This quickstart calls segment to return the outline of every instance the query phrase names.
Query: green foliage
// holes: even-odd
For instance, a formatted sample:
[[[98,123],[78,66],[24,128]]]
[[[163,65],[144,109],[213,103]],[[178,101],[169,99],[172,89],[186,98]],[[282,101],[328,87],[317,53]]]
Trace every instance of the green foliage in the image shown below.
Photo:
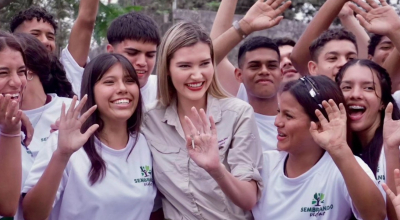
[[[133,6],[121,7],[120,5],[116,4],[110,4],[106,5],[100,2],[98,14],[96,20],[96,24],[94,30],[94,38],[99,46],[105,39],[107,34],[107,30],[112,21],[116,18],[131,11],[141,11],[143,7],[141,6]]]
[[[214,1],[206,3],[206,8],[207,6],[208,10],[215,11],[217,11],[220,5],[220,2]]]

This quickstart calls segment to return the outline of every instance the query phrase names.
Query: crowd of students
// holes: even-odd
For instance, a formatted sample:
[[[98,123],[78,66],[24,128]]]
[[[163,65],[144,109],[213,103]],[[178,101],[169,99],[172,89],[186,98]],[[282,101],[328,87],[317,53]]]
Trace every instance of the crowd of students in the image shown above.
[[[46,219],[59,220],[80,219],[204,219],[211,220],[257,219],[322,219],[400,219],[400,126],[400,16],[383,0],[379,4],[373,0],[327,0],[310,23],[297,43],[289,38],[271,39],[263,36],[251,37],[251,33],[278,25],[291,2],[282,0],[257,0],[241,20],[233,21],[237,0],[222,0],[210,34],[197,24],[183,21],[174,25],[161,37],[156,23],[148,16],[134,12],[117,17],[107,31],[107,52],[89,60],[88,56],[99,0],[81,0],[78,16],[72,28],[68,45],[62,50],[60,60],[55,54],[55,37],[58,25],[44,8],[33,6],[17,14],[10,23],[10,33],[0,31],[0,216],[14,216],[15,220]],[[236,68],[227,58],[227,54],[241,41]],[[328,29],[336,17],[340,18],[343,28]]]

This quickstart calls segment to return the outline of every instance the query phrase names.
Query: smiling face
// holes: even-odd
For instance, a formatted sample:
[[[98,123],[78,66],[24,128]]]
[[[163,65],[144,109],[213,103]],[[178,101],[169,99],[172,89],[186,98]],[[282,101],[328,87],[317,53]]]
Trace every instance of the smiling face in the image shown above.
[[[383,65],[386,59],[393,50],[394,48],[394,46],[392,42],[387,36],[383,36],[381,40],[375,49],[374,56],[370,57],[371,60],[380,65]]]
[[[46,22],[42,19],[38,21],[35,17],[34,19],[30,20],[26,20],[20,25],[16,28],[15,32],[25,33],[30,34],[37,38],[49,51],[54,52],[56,48],[55,43],[55,31],[53,27],[50,23]]]
[[[276,97],[276,94],[282,79],[282,77],[279,66],[279,56],[277,52],[271,49],[265,48],[260,48],[255,50],[247,52],[244,56],[241,67],[237,72],[237,76],[242,82],[244,84],[248,94],[250,96],[261,99],[270,98]]]
[[[210,48],[206,43],[199,42],[192,46],[180,48],[174,53],[169,66],[169,73],[173,84],[177,92],[177,96],[179,100],[198,101],[204,98],[212,81],[214,73],[214,68],[211,57],[211,52]]]
[[[351,41],[347,40],[332,40],[324,45],[324,46],[319,53],[317,60],[317,62],[311,61],[309,63],[309,71],[311,75],[324,75],[334,80],[341,67],[346,64],[350,60],[357,58],[357,50],[355,45]]]
[[[284,46],[279,46],[280,56],[281,54],[280,66],[281,72],[283,76],[283,78],[282,82],[288,82],[286,81],[296,80],[300,78],[302,76],[298,72],[294,67],[291,61],[290,57],[293,50],[293,47],[289,45],[282,45]]]
[[[340,89],[341,89],[345,98],[346,104],[349,110],[349,120],[352,131],[357,132],[362,132],[375,133],[367,131],[375,131],[379,126],[381,121],[380,116],[381,112],[384,108],[381,100],[382,92],[380,82],[375,72],[372,72],[370,68],[356,64],[348,68],[343,75],[340,85]]]
[[[134,113],[138,104],[139,96],[139,86],[135,82],[130,75],[126,73],[121,64],[117,63],[109,69],[95,85],[94,90],[95,101],[100,117],[103,121],[110,121],[110,123],[117,121],[121,121],[126,122]]]
[[[155,64],[156,59],[157,45],[153,43],[149,42],[145,42],[133,40],[125,40],[113,46],[108,44],[107,51],[111,53],[115,53],[120,54],[126,57],[131,63],[135,69],[139,79],[140,87],[145,86],[147,82],[149,77],[153,71]]]
[[[309,131],[311,121],[309,117],[306,113],[304,109],[290,92],[285,91],[278,96],[279,108],[279,112],[275,120],[275,126],[277,127],[278,135],[277,137],[278,141],[278,150],[283,151],[290,153],[295,153],[304,150],[300,145],[305,146],[309,146],[313,141],[312,137]]]
[[[8,94],[11,95],[12,99],[21,102],[22,94],[27,83],[26,77],[25,72],[26,74],[26,68],[21,53],[7,47],[0,52],[0,93],[4,96]]]

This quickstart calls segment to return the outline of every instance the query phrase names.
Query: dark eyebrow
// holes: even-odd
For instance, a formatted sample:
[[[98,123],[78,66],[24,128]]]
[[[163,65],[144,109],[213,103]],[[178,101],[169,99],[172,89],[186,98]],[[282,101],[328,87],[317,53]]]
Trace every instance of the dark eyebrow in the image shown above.
[[[200,61],[203,62],[207,62],[211,61],[211,58],[207,58],[207,59]]]
[[[0,70],[3,70],[8,71],[10,69],[6,67],[0,67]]]

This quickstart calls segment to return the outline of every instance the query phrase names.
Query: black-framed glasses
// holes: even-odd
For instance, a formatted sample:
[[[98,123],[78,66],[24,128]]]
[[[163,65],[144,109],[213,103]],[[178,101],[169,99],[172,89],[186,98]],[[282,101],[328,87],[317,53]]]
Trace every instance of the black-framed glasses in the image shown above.
[[[304,83],[307,88],[307,92],[308,91],[310,95],[319,107],[322,109],[323,107],[321,103],[323,103],[318,99],[319,93],[317,87],[312,79],[307,76],[305,76],[299,79]]]

